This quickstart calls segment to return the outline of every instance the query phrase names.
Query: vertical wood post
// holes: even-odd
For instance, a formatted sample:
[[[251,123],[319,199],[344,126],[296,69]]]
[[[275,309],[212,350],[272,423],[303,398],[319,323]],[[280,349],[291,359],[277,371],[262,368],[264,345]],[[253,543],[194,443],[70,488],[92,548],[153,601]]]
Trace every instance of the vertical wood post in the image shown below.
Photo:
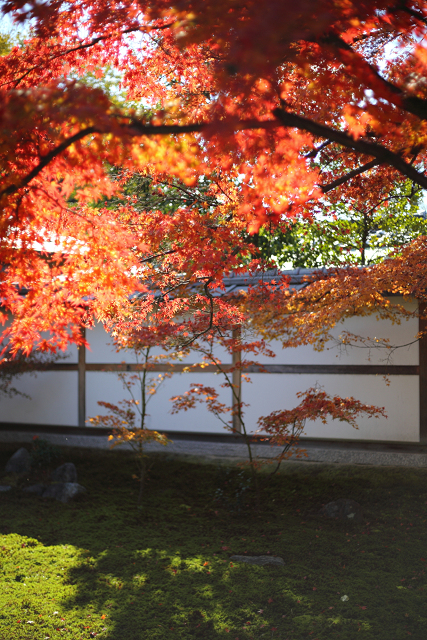
[[[82,345],[78,347],[78,427],[85,427],[86,415],[86,347]],[[82,332],[82,337],[85,338],[85,330],[83,327]]]
[[[420,425],[419,430],[421,443],[427,443],[427,333],[419,340],[419,398],[420,420]],[[427,332],[427,317],[421,317],[427,313],[427,305],[424,303],[419,303],[419,331],[423,331]]]
[[[242,378],[241,373],[241,368],[239,367],[233,371],[232,376],[232,382],[234,390],[238,398],[238,402],[241,402]],[[241,433],[242,429],[241,422],[238,415],[236,413],[233,417],[232,425],[235,432]],[[232,361],[233,365],[240,363],[241,359],[241,352],[233,351],[232,357]],[[234,340],[240,340],[241,336],[241,327],[235,327],[232,332],[232,336]],[[237,409],[237,406],[234,395],[232,395],[232,403],[233,409]]]

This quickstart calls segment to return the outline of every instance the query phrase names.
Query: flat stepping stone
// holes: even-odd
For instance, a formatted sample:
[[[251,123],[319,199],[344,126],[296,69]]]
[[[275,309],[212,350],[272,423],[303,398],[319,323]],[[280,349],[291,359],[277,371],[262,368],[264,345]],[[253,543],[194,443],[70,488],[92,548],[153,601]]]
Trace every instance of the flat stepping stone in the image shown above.
[[[82,493],[86,492],[86,489],[78,483],[66,482],[68,483],[61,483],[53,484],[47,487],[44,491],[42,495],[43,498],[51,498],[66,503],[78,495]]]
[[[11,488],[11,486],[9,485],[0,485],[0,492],[6,492],[10,490]]]
[[[330,518],[345,520],[359,523],[363,522],[363,517],[361,505],[355,501],[350,499],[341,499],[343,498],[330,502],[320,509],[320,514]]]
[[[249,564],[263,566],[268,564],[279,565],[285,565],[284,561],[281,557],[266,555],[256,556],[238,555],[230,556],[230,560],[236,562],[241,562]]]

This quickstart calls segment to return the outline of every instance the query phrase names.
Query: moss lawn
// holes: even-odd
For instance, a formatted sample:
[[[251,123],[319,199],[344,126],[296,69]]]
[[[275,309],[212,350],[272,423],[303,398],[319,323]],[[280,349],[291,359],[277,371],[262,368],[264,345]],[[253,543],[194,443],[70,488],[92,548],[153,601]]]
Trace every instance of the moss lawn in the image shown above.
[[[138,490],[132,458],[125,452],[62,449],[62,461],[75,461],[80,481],[89,491],[68,505],[22,493],[18,487],[0,495],[0,640],[84,640],[96,637],[102,640],[260,640],[331,640],[335,639],[424,640],[427,636],[427,470],[417,469],[288,463],[263,492],[261,510],[255,511],[246,473],[236,467],[194,463],[166,456],[157,457],[151,470],[142,510],[135,508]],[[364,524],[330,520],[317,515],[323,504],[341,497],[357,500],[364,510]],[[285,566],[254,566],[229,562],[232,554],[275,555],[284,558]],[[0,468],[19,445],[2,445]]]

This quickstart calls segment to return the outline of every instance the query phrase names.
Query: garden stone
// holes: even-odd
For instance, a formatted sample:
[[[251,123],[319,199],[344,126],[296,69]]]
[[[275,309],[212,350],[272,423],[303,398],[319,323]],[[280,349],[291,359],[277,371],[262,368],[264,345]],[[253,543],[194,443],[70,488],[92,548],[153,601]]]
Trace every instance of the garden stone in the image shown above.
[[[23,491],[28,493],[32,493],[36,495],[41,496],[45,490],[46,486],[42,484],[34,484],[23,489]]]
[[[76,468],[74,464],[69,462],[61,465],[52,473],[51,478],[54,482],[69,483],[77,483],[77,472]]]
[[[43,494],[43,498],[52,498],[62,502],[66,503],[73,498],[78,495],[86,491],[84,487],[77,483],[73,482],[66,482],[64,483],[59,483],[53,484],[47,487]]]
[[[279,565],[284,565],[284,561],[281,557],[265,555],[257,556],[235,555],[229,557],[231,561],[263,566],[268,564]]]
[[[327,504],[320,510],[320,514],[332,518],[340,519],[352,522],[362,522],[363,518],[361,505],[358,503],[350,499],[344,499],[342,498]]]
[[[11,486],[9,485],[0,485],[0,492],[6,492],[10,490],[11,488]]]
[[[29,472],[31,468],[31,457],[29,452],[23,447],[15,452],[7,462],[5,470],[6,474],[16,473],[17,474],[25,474]]]

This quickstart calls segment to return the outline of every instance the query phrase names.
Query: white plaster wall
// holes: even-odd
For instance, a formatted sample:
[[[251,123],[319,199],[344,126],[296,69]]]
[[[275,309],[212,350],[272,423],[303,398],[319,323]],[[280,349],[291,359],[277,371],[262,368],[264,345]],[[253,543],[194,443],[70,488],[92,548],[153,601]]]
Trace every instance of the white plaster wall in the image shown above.
[[[261,356],[256,359],[260,362],[272,364],[372,364],[409,365],[418,365],[418,343],[397,349],[387,361],[388,352],[384,349],[368,349],[356,347],[349,347],[344,350],[340,350],[332,343],[326,344],[323,351],[315,351],[311,345],[284,349],[279,341],[272,341],[270,347],[276,353],[276,358],[268,358]],[[374,315],[350,318],[339,324],[331,331],[332,335],[337,338],[344,330],[364,337],[383,339],[387,337],[392,345],[404,345],[413,341],[418,331],[418,318],[402,319],[401,324],[394,324],[390,321],[380,320]],[[416,303],[406,302],[399,298],[392,298],[393,302],[401,304],[407,309],[413,312],[416,308]]]
[[[136,362],[133,350],[129,351],[125,349],[117,352],[112,345],[113,340],[105,330],[101,323],[97,323],[94,328],[86,330],[86,338],[90,346],[86,351],[86,361],[89,363],[100,363],[104,364],[111,363],[122,363],[120,362],[132,363]],[[230,356],[225,350],[217,346],[214,351],[214,356],[220,358],[222,362],[231,362]],[[202,362],[202,356],[197,353],[193,352],[187,357],[175,362],[189,363]],[[161,349],[154,348],[151,354],[156,355],[163,353]]]
[[[373,418],[361,417],[358,421],[359,429],[355,429],[346,423],[332,420],[324,426],[320,421],[308,422],[304,435],[317,438],[327,438],[415,442],[419,442],[419,376],[390,376],[390,386],[386,385],[382,376],[370,375],[354,375],[278,374],[251,374],[252,383],[242,382],[242,401],[251,404],[245,411],[246,426],[251,430],[257,429],[257,421],[259,417],[268,415],[273,411],[284,409],[291,409],[298,405],[300,401],[296,396],[297,392],[306,390],[318,384],[330,395],[351,396],[366,404],[384,407],[389,418]]]
[[[166,380],[149,402],[148,407],[149,417],[147,423],[147,427],[158,430],[196,431],[212,433],[226,433],[219,421],[207,411],[204,405],[197,406],[193,409],[173,415],[171,413],[172,404],[169,399],[173,396],[180,395],[189,390],[192,383],[215,387],[220,393],[219,401],[229,406],[231,398],[231,392],[227,389],[221,389],[220,385],[222,381],[219,376],[209,373],[184,373],[180,374],[174,374],[172,378]],[[87,417],[93,417],[97,415],[106,415],[108,411],[96,403],[100,400],[117,404],[121,399],[130,398],[115,372],[87,372],[86,377],[86,399]],[[136,398],[140,398],[139,394]]]
[[[59,351],[61,358],[58,362],[59,365],[62,362],[77,363],[78,361],[78,349],[76,345],[72,344],[73,345],[69,345],[69,346],[65,352]]]
[[[133,362],[133,358],[125,351],[118,353],[112,345],[112,339],[106,331],[101,323],[96,323],[93,329],[86,329],[86,339],[89,344],[89,348],[86,349],[86,362],[91,363],[108,363]]]
[[[390,376],[390,387],[385,385],[382,376],[364,375],[302,374],[252,374],[253,385],[243,382],[243,401],[252,403],[246,411],[249,428],[255,429],[258,417],[277,409],[294,407],[298,402],[295,394],[319,383],[332,395],[353,396],[360,401],[386,407],[388,419],[360,419],[357,432],[345,423],[334,422],[324,425],[310,422],[305,433],[309,437],[418,442],[419,438],[419,396],[417,376]],[[35,377],[26,374],[14,385],[32,396],[32,401],[20,397],[0,399],[0,422],[24,422],[38,424],[77,425],[77,372],[56,371],[52,372],[41,372]],[[151,416],[148,427],[159,429],[224,433],[221,423],[201,405],[195,409],[175,415],[170,414],[170,397],[184,393],[193,382],[216,387],[223,403],[230,404],[231,392],[227,389],[220,389],[221,377],[210,373],[194,373],[176,374],[166,382],[148,406]],[[284,350],[276,344],[277,355],[276,359],[263,359],[269,364],[382,364],[383,352],[372,352],[370,362],[366,361],[368,354],[365,350],[351,349],[337,357],[337,352],[333,350],[317,353],[310,346]],[[409,342],[417,332],[417,319],[403,321],[401,326],[382,321],[377,322],[373,316],[346,320],[345,328],[352,332],[370,336],[387,337],[395,344]],[[86,372],[87,417],[103,413],[96,401],[103,400],[115,403],[126,396],[116,373],[98,372]],[[91,351],[87,351],[86,358],[89,363],[104,363],[135,362],[133,353],[124,351],[118,353],[107,343],[112,341],[99,323],[94,329],[87,331],[87,338],[91,345]],[[418,365],[418,344],[407,348],[397,350],[390,364]],[[77,348],[70,347],[66,361],[77,362]],[[218,350],[216,355],[229,363],[229,355]],[[201,359],[191,353],[185,362],[195,362]]]
[[[27,373],[12,383],[17,389],[31,396],[31,400],[18,396],[8,398],[0,397],[0,422],[28,423],[51,425],[77,426],[78,422],[77,392],[78,388],[77,372],[57,371],[45,371],[33,376]]]

